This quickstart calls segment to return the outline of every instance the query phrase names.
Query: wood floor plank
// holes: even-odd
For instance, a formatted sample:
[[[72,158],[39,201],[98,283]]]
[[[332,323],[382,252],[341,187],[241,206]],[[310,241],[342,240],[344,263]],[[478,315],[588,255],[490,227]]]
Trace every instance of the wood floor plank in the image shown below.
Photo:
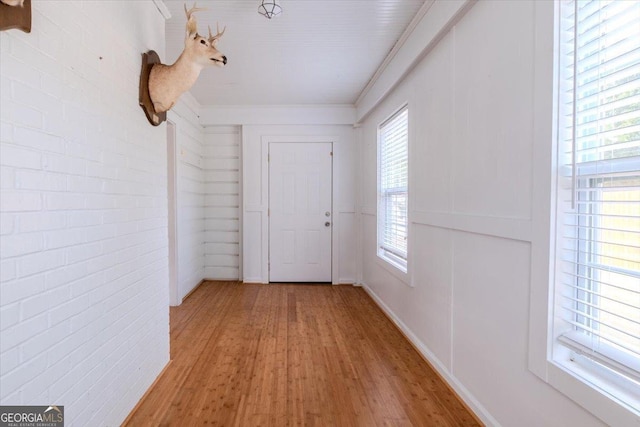
[[[476,426],[480,424],[364,291],[356,287],[294,284],[278,285],[257,285],[234,282],[204,282],[181,306],[171,308],[171,363],[125,422],[125,426],[368,426]]]

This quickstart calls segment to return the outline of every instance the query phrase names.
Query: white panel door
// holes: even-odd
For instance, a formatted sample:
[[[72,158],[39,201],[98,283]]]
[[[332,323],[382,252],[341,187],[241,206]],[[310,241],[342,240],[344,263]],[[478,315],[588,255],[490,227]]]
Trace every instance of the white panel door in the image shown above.
[[[269,143],[269,282],[331,282],[332,210],[332,143]]]

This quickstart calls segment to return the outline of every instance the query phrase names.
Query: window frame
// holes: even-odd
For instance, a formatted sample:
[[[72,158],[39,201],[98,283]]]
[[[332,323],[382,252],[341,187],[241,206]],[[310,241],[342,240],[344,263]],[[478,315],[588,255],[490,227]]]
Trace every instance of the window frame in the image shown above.
[[[376,252],[378,264],[406,284],[409,284],[410,246],[410,158],[409,154],[410,148],[410,111],[408,102],[404,102],[401,106],[393,110],[393,113],[388,116],[377,125],[377,183],[376,228]],[[396,254],[391,250],[384,248],[382,242],[382,231],[385,223],[381,221],[381,205],[383,189],[381,184],[382,178],[382,156],[381,152],[382,144],[382,135],[384,126],[406,111],[407,115],[407,165],[406,190],[400,194],[406,194],[406,228],[407,250],[406,258],[402,258],[400,254]],[[393,193],[398,193],[398,191],[393,191]]]
[[[555,275],[559,266],[557,262],[557,227],[556,223],[558,176],[557,171],[562,165],[559,153],[560,71],[560,42],[561,38],[560,15],[560,0],[552,2],[534,2],[534,41],[536,48],[534,55],[536,70],[533,86],[535,96],[533,101],[534,145],[531,233],[531,252],[528,369],[543,381],[609,425],[636,425],[640,411],[640,398],[631,390],[607,372],[606,368],[586,360],[576,364],[570,361],[570,351],[556,344],[557,337],[554,330],[555,310],[560,303],[556,295]]]

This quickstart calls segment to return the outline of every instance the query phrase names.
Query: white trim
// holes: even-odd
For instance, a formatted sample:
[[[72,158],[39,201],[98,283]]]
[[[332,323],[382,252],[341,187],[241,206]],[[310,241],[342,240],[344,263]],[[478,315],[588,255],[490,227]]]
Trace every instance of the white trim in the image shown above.
[[[361,286],[364,274],[363,268],[364,262],[364,245],[363,238],[364,234],[363,229],[363,211],[364,209],[362,203],[363,196],[362,191],[358,190],[355,195],[356,225],[357,228],[356,233],[356,278],[355,284]],[[355,167],[356,169],[356,183],[362,182],[363,176],[363,131],[358,126],[355,131],[356,155]]]
[[[534,25],[535,37],[533,105],[533,141],[532,198],[536,202],[532,204],[531,221],[532,244],[531,248],[529,346],[528,369],[544,381],[547,381],[547,361],[550,356],[551,340],[548,329],[551,319],[550,307],[552,298],[550,287],[553,276],[553,265],[550,260],[554,257],[554,249],[551,245],[551,236],[555,235],[555,224],[553,220],[555,209],[553,190],[556,184],[554,171],[557,167],[557,157],[554,152],[554,141],[557,137],[557,111],[558,63],[555,54],[559,38],[558,29],[559,18],[555,12],[554,2],[535,2],[534,7],[535,18]],[[554,30],[548,32],[549,26]]]
[[[168,181],[167,192],[168,216],[167,215],[168,233],[168,254],[169,294],[169,302],[170,306],[178,306],[182,303],[179,294],[179,260],[178,241],[179,237],[178,230],[178,209],[177,205],[178,195],[178,182],[177,177],[178,173],[177,162],[177,125],[172,121],[168,119],[166,128],[167,134],[167,177]]]
[[[408,268],[409,266],[407,262],[407,272],[404,271],[397,265],[391,260],[380,255],[377,249],[375,261],[377,265],[384,269],[404,284],[410,287],[416,287],[410,277]]]
[[[332,266],[331,268],[332,284],[339,284],[339,265],[340,261],[339,252],[339,237],[336,232],[340,226],[340,213],[343,212],[337,210],[338,202],[338,194],[335,174],[336,168],[336,145],[340,143],[340,138],[336,136],[298,135],[286,135],[282,136],[272,135],[264,135],[261,137],[262,171],[261,184],[262,206],[246,206],[245,211],[261,212],[262,221],[261,226],[262,245],[261,268],[262,278],[253,280],[263,283],[269,283],[269,220],[268,216],[269,196],[269,164],[268,160],[269,146],[271,142],[285,142],[305,143],[322,142],[331,143],[333,148],[332,171],[332,222],[333,226],[332,239]]]
[[[603,340],[597,343],[597,346],[592,345],[592,339],[585,334],[575,330],[571,330],[560,335],[557,340],[579,356],[582,356],[591,359],[624,375],[630,377],[636,382],[640,382],[640,363],[639,358],[635,357],[630,353],[622,351]]]
[[[376,188],[377,189],[375,214],[376,220],[376,263],[382,267],[406,285],[414,288],[410,273],[411,245],[411,219],[410,215],[411,209],[411,195],[410,191],[411,187],[411,153],[410,151],[412,138],[411,114],[408,101],[404,101],[400,106],[395,109],[381,121],[377,125],[376,171],[377,175]],[[404,112],[407,111],[407,159],[408,165],[407,188],[407,256],[404,265],[390,257],[385,256],[382,252],[386,251],[380,245],[380,234],[379,211],[381,179],[381,168],[380,164],[381,158],[380,152],[381,146],[380,132],[384,126]]]
[[[535,239],[532,229],[534,222],[528,219],[520,218],[498,217],[500,216],[493,217],[478,215],[429,211],[410,211],[410,224],[429,226],[490,236],[526,242],[531,242]],[[361,215],[376,216],[376,209],[371,206],[362,206],[360,211]]]
[[[243,281],[244,279],[244,182],[243,184],[244,176],[244,149],[243,136],[244,130],[242,127],[238,127],[239,131],[238,135],[239,135],[238,143],[239,149],[239,163],[238,167],[239,179],[238,183],[239,187],[238,198],[239,196],[238,217],[239,223],[238,246],[239,253],[238,280]]]
[[[395,57],[399,50],[405,45],[407,41],[427,12],[435,2],[435,0],[427,0],[420,8],[409,24],[391,50],[387,55],[372,77],[356,99],[355,105],[358,105],[366,96]]]
[[[487,216],[456,213],[438,212],[410,211],[410,215],[412,224],[424,225],[473,233],[499,237],[518,241],[531,242],[533,238],[532,233],[532,221],[524,218],[493,217]]]
[[[534,144],[532,178],[532,200],[537,201],[532,205],[529,328],[529,346],[528,369],[543,381],[607,424],[611,425],[640,426],[640,409],[632,408],[609,393],[618,387],[611,378],[600,377],[580,363],[572,362],[568,348],[556,345],[552,331],[554,300],[553,282],[556,265],[556,250],[555,246],[556,226],[555,220],[558,155],[556,151],[558,143],[558,125],[559,59],[557,54],[559,45],[559,1],[553,2],[535,2],[535,58],[533,118]],[[551,25],[554,31],[547,31]]]
[[[242,105],[229,105],[203,106],[200,111],[200,124],[204,126],[225,125],[351,125],[355,124],[356,111],[353,105],[335,104],[337,105],[260,105],[256,106]]]
[[[172,15],[163,0],[152,0],[154,4],[159,12],[164,18],[166,20],[170,19]]]
[[[261,240],[261,255],[260,270],[263,283],[267,284],[270,282],[269,267],[269,216],[269,155],[269,137],[261,136],[261,192]]]
[[[411,169],[410,163],[411,159],[410,144],[411,146],[411,134],[409,102],[405,101],[382,121],[378,123],[377,130],[376,166],[377,172],[376,188],[377,193],[376,200],[376,252],[378,263],[406,285],[413,286],[409,272],[409,259],[411,252],[409,235],[411,235],[410,209],[411,205],[410,189]],[[407,112],[407,185],[406,189],[407,197],[407,255],[404,260],[399,254],[395,254],[388,248],[383,248],[380,239],[381,226],[380,221],[381,168],[380,161],[381,143],[382,143],[380,135],[384,127],[404,113]],[[392,256],[386,256],[384,252],[388,252]]]
[[[548,368],[548,383],[565,395],[607,424],[613,426],[640,426],[640,414],[636,407],[635,411],[623,403],[618,401],[612,396],[606,396],[598,385],[588,382],[584,379],[589,375],[587,371],[582,369],[582,379],[575,374],[581,371],[578,367],[572,366],[570,370],[558,363],[549,363]]]
[[[366,283],[361,283],[362,287],[378,306],[382,310],[413,345],[464,402],[485,425],[499,427],[500,425],[497,420],[493,418],[489,412],[464,386],[428,348],[411,330],[407,325],[402,322],[399,318]]]
[[[450,0],[436,2],[428,7],[425,14],[410,35],[388,63],[383,63],[384,69],[377,77],[371,85],[367,85],[366,92],[361,95],[356,102],[357,114],[356,121],[360,122],[364,120],[422,60],[475,3],[478,0]]]

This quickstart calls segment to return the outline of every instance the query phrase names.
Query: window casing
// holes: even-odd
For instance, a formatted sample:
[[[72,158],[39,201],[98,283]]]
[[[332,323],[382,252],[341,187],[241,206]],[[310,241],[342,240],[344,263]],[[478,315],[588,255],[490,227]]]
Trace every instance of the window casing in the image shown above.
[[[559,2],[560,15],[558,117],[558,167],[556,201],[555,276],[552,288],[553,292],[551,360],[612,400],[631,411],[640,414],[637,395],[640,390],[640,30],[640,2],[567,0]]]
[[[378,227],[377,239],[378,247],[378,256],[403,272],[407,273],[408,205],[408,109],[406,105],[380,125],[378,129],[378,203],[377,211]]]

